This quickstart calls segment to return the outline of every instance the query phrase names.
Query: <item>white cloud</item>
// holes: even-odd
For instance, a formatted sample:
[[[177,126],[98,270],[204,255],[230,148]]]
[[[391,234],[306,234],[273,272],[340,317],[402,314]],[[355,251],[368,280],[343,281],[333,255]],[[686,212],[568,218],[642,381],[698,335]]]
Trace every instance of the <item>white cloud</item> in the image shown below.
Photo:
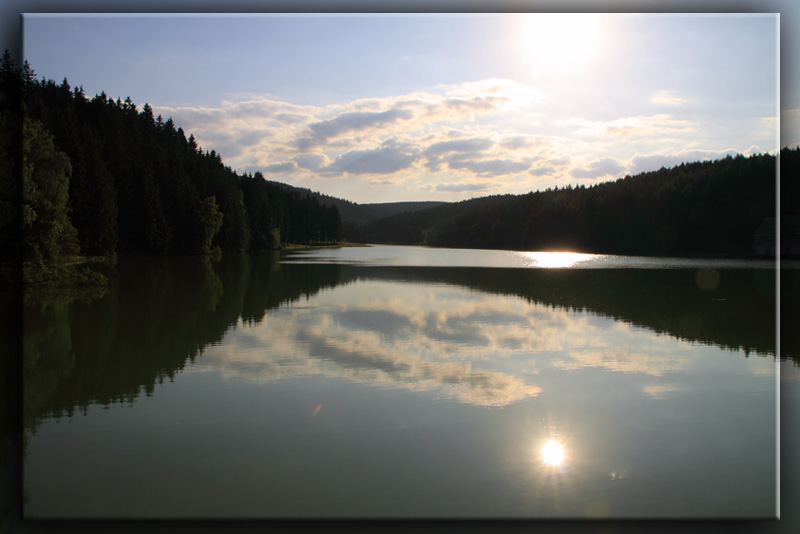
[[[467,152],[482,151],[491,147],[494,143],[491,139],[485,138],[472,138],[470,139],[460,139],[440,142],[432,144],[426,149],[426,153],[433,155],[439,155],[451,152]]]
[[[664,113],[623,117],[608,120],[562,119],[540,104],[549,96],[538,90],[508,80],[492,79],[475,82],[437,86],[429,90],[323,106],[297,105],[272,98],[249,95],[241,101],[226,101],[219,108],[200,107],[158,108],[156,112],[172,118],[206,150],[216,149],[225,163],[240,172],[261,172],[281,175],[280,180],[333,194],[363,191],[366,197],[349,198],[361,202],[370,201],[368,195],[387,195],[391,188],[365,189],[365,184],[393,185],[393,199],[467,198],[488,190],[525,192],[578,180],[613,178],[627,170],[633,173],[675,163],[690,154],[677,151],[699,127],[694,121]],[[663,91],[652,98],[663,103],[680,101],[676,96]],[[325,179],[338,178],[335,188]],[[489,185],[482,182],[488,178],[499,180]],[[761,120],[761,129],[771,125]],[[345,183],[348,177],[358,180]]]
[[[668,106],[681,106],[690,102],[688,99],[683,98],[676,95],[671,91],[660,91],[651,97],[650,101],[653,103]]]
[[[579,118],[566,119],[558,122],[560,125],[571,129],[573,135],[588,137],[603,137],[606,141],[610,138],[623,139],[630,139],[669,135],[684,134],[697,131],[697,125],[691,121],[683,119],[675,119],[669,114],[657,114],[650,116],[642,116],[626,117],[605,121],[595,121]]]
[[[447,159],[448,168],[455,170],[467,170],[481,177],[488,177],[521,172],[526,170],[530,167],[529,163],[522,162],[504,159],[464,160],[460,158],[455,158],[451,157]]]
[[[625,170],[625,167],[612,158],[604,158],[590,162],[585,168],[575,168],[570,171],[570,175],[576,178],[597,178],[612,175],[616,175]]]

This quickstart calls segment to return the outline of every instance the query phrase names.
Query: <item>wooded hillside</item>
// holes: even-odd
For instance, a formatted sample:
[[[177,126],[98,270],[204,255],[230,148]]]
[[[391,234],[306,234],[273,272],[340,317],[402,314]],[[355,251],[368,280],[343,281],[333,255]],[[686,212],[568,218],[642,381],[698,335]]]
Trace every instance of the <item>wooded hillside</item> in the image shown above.
[[[740,155],[719,160],[687,163],[591,186],[558,188],[524,194],[484,197],[376,220],[365,226],[365,240],[373,242],[468,248],[534,250],[572,250],[585,252],[658,255],[713,254],[752,255],[754,234],[766,217],[776,217],[776,157],[768,154],[747,157]],[[781,197],[784,202],[783,214],[797,213],[800,190],[796,172],[800,158],[800,149],[784,149],[781,154],[783,167]]]
[[[71,88],[66,79],[59,84],[52,80],[37,81],[27,62],[19,68],[6,52],[0,65],[1,148],[8,154],[22,153],[21,159],[8,157],[1,168],[3,217],[0,226],[4,254],[36,262],[51,262],[66,254],[106,255],[116,253],[181,254],[240,251],[275,248],[282,242],[303,243],[329,243],[341,240],[342,221],[335,206],[322,206],[314,197],[268,183],[259,173],[239,175],[223,164],[220,154],[200,148],[192,135],[187,136],[172,120],[154,116],[150,104],[139,109],[129,98],[113,100],[103,93],[88,99],[81,87]]]

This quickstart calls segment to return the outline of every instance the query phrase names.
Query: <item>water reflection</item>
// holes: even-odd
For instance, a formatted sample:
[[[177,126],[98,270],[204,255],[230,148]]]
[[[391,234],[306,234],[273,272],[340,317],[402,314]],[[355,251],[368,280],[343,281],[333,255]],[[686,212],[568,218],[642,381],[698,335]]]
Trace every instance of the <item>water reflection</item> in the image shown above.
[[[512,296],[489,295],[445,285],[419,285],[371,279],[354,285],[338,286],[315,295],[312,306],[288,304],[266,314],[259,324],[238,324],[219,346],[208,347],[190,371],[217,371],[226,377],[261,383],[301,376],[320,375],[378,387],[434,393],[437,397],[480,406],[502,407],[540,394],[544,389],[542,373],[596,369],[640,376],[638,389],[654,400],[678,389],[674,383],[652,381],[690,370],[702,348],[594,313],[550,307]],[[708,354],[719,354],[717,349],[708,346]]]
[[[661,399],[665,398],[670,394],[674,393],[680,390],[680,386],[673,383],[663,383],[661,384],[652,384],[646,385],[643,389],[644,393],[655,399]]]
[[[698,287],[694,270],[505,269],[356,267],[348,265],[289,265],[277,263],[275,255],[230,257],[218,262],[196,258],[119,261],[108,295],[91,303],[60,298],[25,305],[25,424],[40,416],[68,413],[91,404],[130,403],[141,394],[152,394],[155,385],[185,370],[215,370],[256,383],[307,375],[333,376],[360,383],[429,393],[468,404],[501,407],[539,395],[545,387],[541,372],[599,369],[651,378],[637,385],[642,393],[654,399],[663,399],[680,388],[670,376],[687,370],[696,348],[679,340],[719,346],[746,355],[774,355],[774,299],[763,295],[761,287],[770,287],[770,271],[717,270],[716,288]],[[774,374],[772,369],[753,366],[753,373]]]
[[[377,387],[389,387],[415,391],[434,392],[441,398],[482,406],[503,406],[540,393],[541,387],[533,383],[534,367],[522,374],[509,358],[513,352],[523,354],[523,348],[509,352],[508,336],[528,337],[517,346],[529,345],[532,335],[542,347],[545,342],[544,333],[531,329],[527,303],[513,299],[490,299],[454,288],[438,287],[409,287],[405,284],[388,282],[366,282],[355,286],[345,286],[317,295],[313,307],[288,305],[268,314],[259,325],[239,325],[219,347],[210,347],[192,371],[215,370],[227,377],[256,382],[265,382],[297,376],[319,375],[340,378]],[[515,318],[509,330],[502,324],[481,321],[495,310]]]
[[[527,266],[531,267],[552,268],[567,268],[572,267],[579,263],[585,262],[599,258],[600,256],[592,254],[586,254],[570,252],[525,252],[520,254],[524,257],[527,262]]]
[[[541,457],[543,462],[547,465],[556,467],[561,465],[564,459],[564,448],[556,439],[549,439],[541,448]]]
[[[765,515],[774,485],[774,364],[771,358],[745,358],[749,354],[775,354],[761,324],[769,324],[769,300],[752,287],[754,273],[720,270],[718,287],[705,290],[696,284],[695,270],[663,272],[629,270],[390,268],[343,265],[285,265],[264,257],[121,263],[109,295],[93,302],[51,301],[25,307],[25,422],[32,435],[25,473],[32,513],[86,515],[113,510],[121,517],[152,514],[216,517],[392,516],[583,517],[590,515],[680,515],[704,502],[703,513]],[[77,406],[87,415],[57,424],[47,418],[70,413]],[[97,468],[85,473],[85,450],[104,451],[91,457]],[[107,411],[92,406],[123,402]]]

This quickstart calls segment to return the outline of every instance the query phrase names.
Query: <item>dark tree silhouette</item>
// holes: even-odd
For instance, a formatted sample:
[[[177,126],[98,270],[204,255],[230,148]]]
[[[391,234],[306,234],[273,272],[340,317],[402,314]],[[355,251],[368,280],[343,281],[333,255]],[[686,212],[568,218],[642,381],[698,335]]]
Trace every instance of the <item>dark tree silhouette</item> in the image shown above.
[[[88,100],[80,86],[73,89],[65,78],[60,85],[51,80],[38,81],[27,62],[20,68],[6,52],[0,65],[2,122],[0,145],[6,154],[13,154],[14,131],[21,133],[22,105],[28,118],[28,158],[66,163],[48,175],[39,169],[35,178],[52,184],[52,194],[58,196],[59,223],[66,248],[93,255],[111,255],[115,253],[183,254],[206,254],[213,251],[234,252],[281,247],[281,243],[332,243],[342,239],[342,224],[337,210],[321,205],[317,199],[265,181],[260,174],[241,176],[223,164],[220,153],[201,150],[192,134],[187,139],[171,118],[156,117],[148,102],[139,110],[130,98],[112,100],[104,92]],[[14,237],[22,215],[12,207],[18,205],[19,189],[12,186],[22,167],[9,155],[0,164],[0,179],[4,185],[0,204],[5,208],[0,219],[0,232],[6,257],[22,247]],[[29,205],[26,233],[28,253],[53,259],[53,237],[43,230],[43,217],[34,227]],[[39,198],[49,185],[42,182],[28,193],[29,199]]]

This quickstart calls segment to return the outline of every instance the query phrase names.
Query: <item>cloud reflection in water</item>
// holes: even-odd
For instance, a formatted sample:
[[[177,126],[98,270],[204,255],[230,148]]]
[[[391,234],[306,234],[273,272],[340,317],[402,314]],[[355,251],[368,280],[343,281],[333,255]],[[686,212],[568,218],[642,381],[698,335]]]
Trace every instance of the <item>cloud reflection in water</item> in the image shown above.
[[[542,374],[596,368],[655,377],[687,368],[688,355],[674,350],[676,342],[598,315],[545,306],[514,296],[491,295],[453,286],[370,280],[341,286],[319,293],[302,306],[287,305],[269,314],[259,324],[237,324],[218,347],[209,347],[203,357],[196,362],[193,371],[218,370],[226,377],[237,377],[258,383],[298,376],[323,375],[375,386],[434,393],[437,397],[474,405],[502,407],[539,394],[546,383]],[[644,393],[652,395],[656,392],[647,388]]]

